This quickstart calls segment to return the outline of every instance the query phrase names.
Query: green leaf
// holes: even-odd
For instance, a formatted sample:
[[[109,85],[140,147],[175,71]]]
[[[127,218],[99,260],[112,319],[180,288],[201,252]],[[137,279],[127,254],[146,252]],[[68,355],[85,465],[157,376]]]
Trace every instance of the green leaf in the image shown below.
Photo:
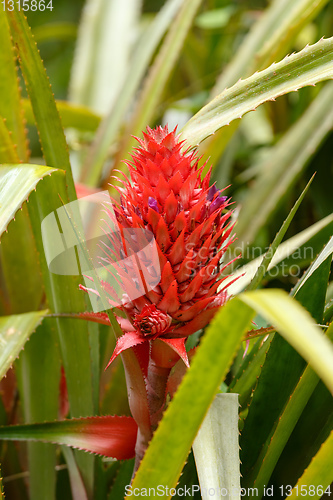
[[[0,114],[6,121],[6,125],[8,129],[12,134],[12,142],[17,146],[16,154],[21,161],[27,161],[29,156],[28,147],[24,123],[24,117],[21,105],[21,98],[19,86],[19,81],[17,73],[15,55],[11,40],[10,32],[4,7],[0,11],[0,44],[1,48],[0,57]],[[6,159],[4,162],[9,162],[18,163],[18,161]],[[1,137],[4,135],[1,132]]]
[[[75,461],[74,455],[71,449],[65,446],[62,446],[62,452],[65,458],[68,468],[70,482],[71,486],[71,490],[73,498],[73,500],[88,500],[88,498],[80,472]]]
[[[256,274],[247,289],[248,291],[256,289],[260,284],[273,258],[275,253],[283,238],[292,220],[310,186],[314,176],[312,177],[302,192],[300,196],[289,213],[288,216],[282,225],[279,231],[272,242],[263,258],[261,263],[258,269]]]
[[[333,427],[333,400],[332,396],[324,384],[320,381],[314,391],[309,401],[301,415],[290,437],[272,474],[271,482],[277,484],[294,485],[308,466],[312,458],[318,451],[321,445],[328,437]]]
[[[20,393],[20,400],[23,407],[24,421],[28,423],[51,420],[58,418],[60,370],[60,355],[56,332],[50,319],[44,321],[27,343],[16,365],[16,372],[19,383]],[[54,445],[39,443],[28,443],[29,486],[31,498],[38,500],[55,499],[56,473],[56,450]]]
[[[194,458],[192,449],[186,462],[178,483],[177,486],[177,490],[176,495],[172,498],[182,500],[184,496],[185,487],[190,488],[191,494],[193,490],[192,498],[195,500],[201,500],[202,498],[200,494],[198,489],[199,481],[198,477]]]
[[[160,49],[158,57],[155,59],[148,76],[146,80],[135,109],[124,135],[125,139],[122,144],[116,158],[116,163],[120,163],[127,155],[135,143],[135,139],[131,135],[138,136],[142,131],[151,121],[153,117],[161,95],[168,78],[173,68],[191,25],[194,17],[202,1],[203,0],[184,0],[181,8],[169,31],[166,36]]]
[[[288,403],[304,368],[304,362],[294,349],[280,335],[275,335],[272,341],[255,391],[252,400],[241,437],[242,459],[242,473],[247,486],[252,485],[258,471],[259,462],[257,458],[259,454],[262,462],[264,455],[264,450],[268,447],[277,422],[281,416],[281,411]],[[330,264],[327,259],[320,267],[304,289],[308,288],[311,294],[296,294],[298,301],[314,315],[317,321],[321,321]],[[281,310],[287,318],[285,305]],[[276,326],[272,320],[268,318],[268,322]],[[265,290],[259,293],[265,294]],[[269,297],[270,291],[266,291]],[[313,288],[315,293],[311,293]],[[263,418],[263,408],[265,409]],[[316,292],[318,290],[318,298]]]
[[[210,93],[211,99],[236,83],[240,78],[244,78],[259,70],[263,69],[284,56],[292,45],[294,39],[314,16],[324,7],[328,0],[294,0],[291,5],[290,0],[273,0],[255,22],[226,67],[222,71]],[[200,145],[200,153],[210,157],[214,168],[234,133],[238,128],[240,122],[232,122],[230,126],[220,131]]]
[[[24,483],[24,478],[15,476],[18,473],[16,472],[21,470],[21,466],[19,458],[18,453],[17,447],[15,447],[14,443],[9,443],[5,446],[7,447],[5,459],[2,463],[2,472],[6,478],[13,479],[13,477],[17,480],[13,481],[9,481],[5,484],[7,499],[10,495],[14,498],[19,498],[23,500],[29,500],[27,489]]]
[[[241,471],[243,478],[243,487],[249,487],[253,485],[248,479],[264,444],[269,437],[273,427],[280,416],[281,411],[298,381],[304,367],[304,361],[280,335],[275,334],[271,342],[256,386],[251,399],[249,409],[244,424],[240,439],[241,455]],[[261,292],[257,291],[247,293],[256,295]]]
[[[39,311],[16,315],[1,317],[0,320],[0,342],[1,346],[0,357],[0,379],[4,376],[11,365],[19,354],[25,343],[31,334],[37,327],[48,312],[46,309],[42,311]]]
[[[270,345],[271,337],[270,340],[266,340],[262,346],[262,339],[259,339],[248,355],[247,354],[240,367],[239,371],[228,388],[228,392],[239,394],[239,402],[243,410],[244,410],[251,393],[257,382]]]
[[[46,164],[66,171],[66,176],[69,191],[74,200],[76,198],[74,184],[72,178],[68,152],[65,138],[59,115],[49,81],[30,28],[21,10],[16,10],[16,6],[12,11],[8,7],[6,11],[13,39],[18,50],[20,63],[35,117],[41,144]]]
[[[26,205],[23,201],[29,196],[29,192],[36,188],[36,184],[43,175],[57,175],[55,170],[39,166],[27,165],[0,167],[0,204],[9,211],[1,215],[5,217],[15,217],[15,222],[9,225],[9,229],[1,237],[0,253],[1,259],[1,266],[4,280],[3,287],[7,301],[5,314],[17,314],[39,309],[42,300],[43,290],[38,256]],[[13,248],[20,248],[21,252],[13,252]],[[26,286],[22,287],[22,277]],[[4,218],[3,223],[7,224]]]
[[[313,261],[316,255],[318,255],[333,233],[333,219],[331,215],[324,219],[329,220],[329,223],[323,227],[315,234],[310,237],[307,242],[302,243],[297,250],[287,256],[271,270],[271,272],[267,274],[267,278],[280,276],[285,274],[286,270],[295,271],[295,265],[298,270],[310,265]]]
[[[157,47],[166,31],[174,18],[182,3],[182,0],[168,0],[159,12],[140,40],[132,58],[132,63],[128,69],[126,79],[117,98],[112,107],[104,119],[88,152],[83,168],[82,180],[93,186],[98,183],[104,163],[108,155],[110,145],[114,143],[119,133],[120,127],[125,118],[126,112],[135,95],[146,72],[151,59]]]
[[[259,490],[259,496],[263,494],[264,486],[268,483],[271,474],[299,418],[319,381],[319,378],[311,368],[307,366],[302,375],[296,387],[282,412],[280,417],[276,423],[271,434],[267,440],[257,460],[256,465],[251,475],[247,480],[249,484],[253,483]],[[328,338],[333,339],[333,324],[327,333]]]
[[[99,325],[90,323],[88,325],[89,338],[91,367],[92,383],[93,405],[94,410],[94,414],[99,414],[99,410],[100,380],[100,356],[99,329]]]
[[[55,40],[74,40],[77,36],[77,26],[75,23],[67,22],[53,22],[40,25],[33,28],[33,34],[35,39],[37,43],[41,43],[46,41]]]
[[[242,241],[251,242],[260,229],[267,221],[290,188],[294,185],[303,170],[325,136],[332,129],[333,115],[331,104],[333,97],[333,83],[329,82],[322,90],[303,115],[276,145],[270,152],[268,160],[258,166],[260,174],[257,180],[249,190],[245,199],[238,218],[237,235]]]
[[[288,403],[282,411],[280,416],[264,445],[253,469],[247,478],[247,484],[253,484],[259,491],[258,495],[260,499],[264,492],[265,485],[268,484],[270,477],[287,441],[295,426],[301,413],[304,409],[309,399],[319,380],[319,378],[311,368],[307,367],[301,377],[299,382],[291,395]]]
[[[112,335],[108,335],[109,341],[106,346],[105,355],[102,362],[103,372],[101,373],[100,382],[102,388],[103,388],[100,399],[100,414],[122,414],[129,415],[129,409],[126,386],[124,367],[120,358],[116,359],[108,370],[104,371],[104,367],[106,366],[115,347],[115,341]]]
[[[157,487],[159,485],[174,487],[176,484],[197,431],[216,393],[218,388],[230,365],[235,352],[240,345],[241,339],[249,325],[252,317],[251,310],[237,299],[231,299],[214,318],[206,332],[192,362],[191,367],[185,375],[173,399],[165,413],[155,433],[142,461],[132,484],[132,489],[139,488]],[[169,495],[165,494],[160,497],[169,499]]]
[[[303,250],[306,248],[311,250],[310,261],[313,259],[313,246],[321,248],[323,244],[327,241],[327,237],[332,233],[333,223],[333,215],[330,215],[314,224],[280,244],[271,262],[268,267],[268,272],[281,262],[284,266],[284,271],[293,265],[296,264],[302,267],[306,264],[309,264],[308,259],[296,260],[294,253],[299,253],[303,255]],[[237,277],[236,281],[227,288],[231,295],[235,295],[241,292],[251,281],[255,275],[262,261],[262,256],[254,259],[249,263],[236,270],[230,277],[225,280],[225,284]],[[314,245],[314,240],[318,240],[318,244]],[[291,265],[287,265],[288,257]],[[276,275],[274,268],[274,277]],[[323,242],[320,240],[324,238]]]
[[[14,144],[10,135],[10,133],[5,123],[4,119],[0,115],[0,163],[19,163],[19,158]]]
[[[131,483],[132,473],[133,475],[134,461],[130,460],[122,463],[121,464],[109,494],[106,500],[123,500],[125,491],[125,487]]]
[[[202,13],[195,19],[195,25],[202,29],[213,29],[225,27],[228,23],[232,15],[235,11],[235,7],[233,5],[229,5],[223,8],[209,10]]]
[[[45,256],[54,248],[56,235],[50,230],[44,232],[44,241],[41,232],[41,225],[44,218],[52,212],[63,206],[61,200],[67,201],[67,189],[65,176],[63,171],[58,171],[63,175],[59,175],[45,179],[45,184],[43,188],[34,193],[30,197],[28,206],[33,230],[40,257],[41,268],[47,301],[52,312],[82,312],[86,310],[85,294],[79,290],[79,285],[83,278],[78,275],[61,275],[53,273],[49,270]],[[66,377],[71,416],[79,417],[93,414],[92,364],[90,358],[89,331],[86,323],[64,318],[56,318],[55,323],[59,336],[61,354]],[[93,494],[93,467],[94,457],[89,455],[78,452],[76,455],[89,497]]]
[[[316,280],[312,279],[310,286],[308,280],[314,277],[314,273],[322,266],[327,259],[328,268],[329,270],[331,264],[333,249],[333,236],[330,239],[313,263],[309,268],[306,273],[302,278],[297,284],[293,290],[293,294],[299,296],[302,292],[302,288],[306,285],[309,294],[311,289],[311,293],[316,295],[320,293],[320,290],[315,290],[313,288],[317,281],[324,281],[322,280]],[[313,308],[315,312],[319,310],[317,319],[319,323],[322,319],[323,309],[323,305],[325,301],[326,294],[325,292],[324,297],[321,301],[320,305],[317,303]],[[326,276],[328,275],[329,271],[326,271]],[[315,317],[315,313],[312,314]]]
[[[52,169],[47,167],[28,165],[14,167],[6,167],[0,171],[2,175],[1,183],[3,200],[1,204],[5,212],[1,220],[5,226],[42,176],[52,173],[53,178],[48,180],[39,191],[40,204],[34,202],[36,194],[32,195],[32,202],[29,206],[30,212],[34,213],[31,219],[42,265],[45,287],[49,303],[63,311],[67,308],[71,311],[77,309],[81,311],[85,309],[85,303],[83,295],[78,289],[79,280],[77,278],[67,280],[55,275],[51,275],[45,263],[44,250],[41,234],[41,223],[44,217],[61,204],[58,194],[59,192],[64,200],[67,196],[64,171]],[[71,328],[70,321],[66,324],[61,321],[56,322],[60,332],[61,346],[66,371],[70,403],[72,414],[79,416],[93,414],[91,379],[90,354],[87,327],[83,322],[79,325],[75,325],[75,329]],[[79,459],[85,479],[92,482],[93,464],[93,457],[85,456]],[[50,240],[47,244],[54,244]],[[56,292],[58,297],[53,297]]]
[[[60,115],[62,123],[64,128],[73,128],[85,132],[94,132],[98,127],[102,118],[85,106],[73,104],[66,101],[56,100],[56,105]],[[23,99],[23,106],[28,124],[34,124],[35,122],[31,102],[27,99]]]
[[[133,36],[137,27],[137,20],[140,10],[141,4],[140,0],[129,0],[123,3],[116,0],[102,0],[98,2],[87,0],[79,28],[79,30],[74,61],[72,68],[70,87],[70,100],[76,103],[86,105],[99,113],[103,113],[110,108],[122,87],[126,73],[131,47],[134,41]]]
[[[293,489],[290,496],[287,498],[298,498],[302,491],[307,492],[307,496],[310,496],[315,499],[320,499],[325,491],[331,484],[333,480],[333,430],[330,435],[322,445],[316,456],[312,460],[308,468],[304,472]]]
[[[8,231],[2,234],[0,248],[1,266],[4,279],[3,288],[5,291],[7,302],[6,314],[18,314],[40,309],[44,292],[38,256],[35,242],[30,222],[26,203],[24,203],[21,210],[18,210],[15,215],[15,220],[9,226]],[[18,248],[22,251],[16,253],[12,250]],[[21,285],[24,279],[24,287]]]
[[[328,0],[294,0],[291,4],[289,0],[273,0],[268,7],[259,18],[243,41],[241,45],[227,67],[221,74],[212,92],[212,97],[217,95],[222,92],[225,88],[234,84],[239,78],[243,78],[249,75],[254,71],[262,69],[275,61],[286,53],[295,36],[302,28],[308,22],[327,4]]]
[[[326,324],[332,321],[333,317],[333,300],[330,300],[326,305],[324,311],[324,316],[323,320],[325,324]]]
[[[319,82],[333,77],[333,64],[332,60],[333,48],[333,37],[326,40],[321,40],[315,44],[305,48],[298,53],[288,56],[278,63],[274,63],[270,67],[236,83],[233,87],[227,89],[200,110],[185,126],[182,130],[182,138],[194,147],[222,127],[228,124],[234,119],[241,118],[243,114],[254,109],[261,104],[269,100],[273,100],[279,96],[308,85],[313,85]]]
[[[331,237],[329,241],[325,246],[313,263],[299,281],[291,292],[302,305],[310,313],[317,323],[321,323],[323,318],[327,285],[329,277],[332,259],[333,247],[333,237]]]
[[[239,432],[238,425],[239,417],[238,413],[239,407],[238,398],[237,394],[221,394],[217,394],[200,428],[192,446],[199,478],[202,498],[206,500],[211,497],[210,493],[211,489],[216,492],[215,495],[218,500],[224,498],[223,492],[240,492],[240,470],[239,447]]]
[[[249,292],[241,296],[241,299],[260,314],[270,323],[274,325],[277,330],[311,366],[322,379],[332,393],[333,391],[333,344],[322,333],[319,327],[317,327],[308,312],[281,290],[261,290],[254,292]]]
[[[5,165],[0,168],[0,235],[5,231],[10,221],[15,217],[15,213],[21,208],[23,203],[27,200],[30,194],[35,188],[38,182],[44,177],[51,174],[60,175],[60,173],[54,174],[56,169],[39,165],[27,165],[22,164],[18,165]]]

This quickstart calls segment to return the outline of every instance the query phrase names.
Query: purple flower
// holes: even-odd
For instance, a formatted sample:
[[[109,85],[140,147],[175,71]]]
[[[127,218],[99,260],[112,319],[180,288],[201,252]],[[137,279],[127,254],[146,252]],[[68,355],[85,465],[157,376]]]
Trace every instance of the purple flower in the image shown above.
[[[155,198],[151,197],[149,197],[148,200],[148,206],[152,209],[156,211],[158,214],[159,212],[157,201]]]
[[[220,208],[226,202],[227,198],[227,196],[223,196],[219,195],[220,196],[216,197],[214,201],[210,204],[208,214],[210,215],[216,210]]]
[[[217,189],[215,184],[212,186],[211,186],[209,190],[207,195],[207,199],[208,201],[212,201],[214,197],[214,196],[218,190]]]

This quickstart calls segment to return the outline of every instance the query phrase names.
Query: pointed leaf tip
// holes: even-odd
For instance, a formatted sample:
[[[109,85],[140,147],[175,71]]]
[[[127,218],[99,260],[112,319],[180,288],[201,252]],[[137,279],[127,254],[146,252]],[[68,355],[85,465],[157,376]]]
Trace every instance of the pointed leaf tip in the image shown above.
[[[142,334],[136,331],[127,332],[123,335],[117,339],[116,346],[112,355],[105,369],[105,370],[109,367],[116,357],[120,354],[125,350],[141,344],[146,341]]]
[[[185,346],[185,344],[186,338],[184,337],[180,338],[170,339],[161,338],[159,339],[171,347],[180,357],[184,362],[187,367],[190,368],[187,352]]]

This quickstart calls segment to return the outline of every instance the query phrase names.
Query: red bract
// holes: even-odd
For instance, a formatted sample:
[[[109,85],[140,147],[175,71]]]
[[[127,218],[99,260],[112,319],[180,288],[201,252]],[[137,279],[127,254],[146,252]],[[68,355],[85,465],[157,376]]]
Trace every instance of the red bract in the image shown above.
[[[6,439],[21,440],[39,440],[47,442],[67,445],[78,449],[105,456],[121,460],[129,459],[135,457],[135,446],[138,428],[136,423],[133,418],[124,416],[99,416],[76,418],[52,422],[47,422],[32,424],[6,426],[0,427],[0,435],[7,434]]]
[[[161,273],[160,283],[151,291],[147,286],[145,295],[132,300],[123,301],[123,308],[131,322],[120,320],[125,334],[119,339],[109,364],[125,349],[145,344],[152,347],[157,338],[165,344],[169,358],[164,357],[161,343],[151,352],[155,357],[155,362],[170,367],[181,357],[188,366],[185,344],[187,337],[208,324],[216,312],[227,301],[227,292],[221,285],[221,275],[229,262],[221,266],[221,260],[233,238],[230,218],[231,212],[226,210],[230,202],[215,186],[209,187],[210,172],[201,179],[204,166],[199,167],[197,154],[188,150],[183,151],[184,145],[174,131],[169,133],[167,126],[148,130],[143,139],[138,139],[139,145],[132,157],[133,161],[128,163],[130,178],[123,181],[123,187],[119,187],[120,202],[113,206],[120,231],[131,229],[148,229],[154,236],[158,250]],[[124,284],[132,289],[133,283],[128,274],[121,277]],[[112,302],[112,288],[104,285],[104,289]],[[104,257],[104,262],[113,262],[115,254],[111,249],[109,259]],[[178,355],[170,357],[170,346]]]

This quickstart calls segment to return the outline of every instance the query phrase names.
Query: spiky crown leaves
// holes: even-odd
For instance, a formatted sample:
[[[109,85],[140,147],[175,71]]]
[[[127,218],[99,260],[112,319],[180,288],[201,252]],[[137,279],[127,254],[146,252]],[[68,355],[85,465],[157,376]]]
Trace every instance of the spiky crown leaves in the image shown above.
[[[226,266],[221,266],[221,259],[233,237],[231,233],[233,228],[229,221],[231,213],[226,210],[230,202],[215,186],[209,187],[210,171],[201,179],[204,166],[199,167],[199,159],[194,151],[182,150],[184,145],[175,131],[169,132],[167,127],[148,128],[132,156],[132,162],[127,162],[131,181],[125,176],[122,187],[118,187],[121,201],[114,207],[119,228],[143,228],[152,232],[156,241],[161,269],[161,278],[159,284],[152,290],[147,290],[144,295],[123,305],[131,322],[128,332],[119,340],[110,362],[123,350],[156,338],[163,340],[170,346],[188,363],[184,344],[186,337],[205,326],[227,299],[227,291],[221,287],[221,275]]]

